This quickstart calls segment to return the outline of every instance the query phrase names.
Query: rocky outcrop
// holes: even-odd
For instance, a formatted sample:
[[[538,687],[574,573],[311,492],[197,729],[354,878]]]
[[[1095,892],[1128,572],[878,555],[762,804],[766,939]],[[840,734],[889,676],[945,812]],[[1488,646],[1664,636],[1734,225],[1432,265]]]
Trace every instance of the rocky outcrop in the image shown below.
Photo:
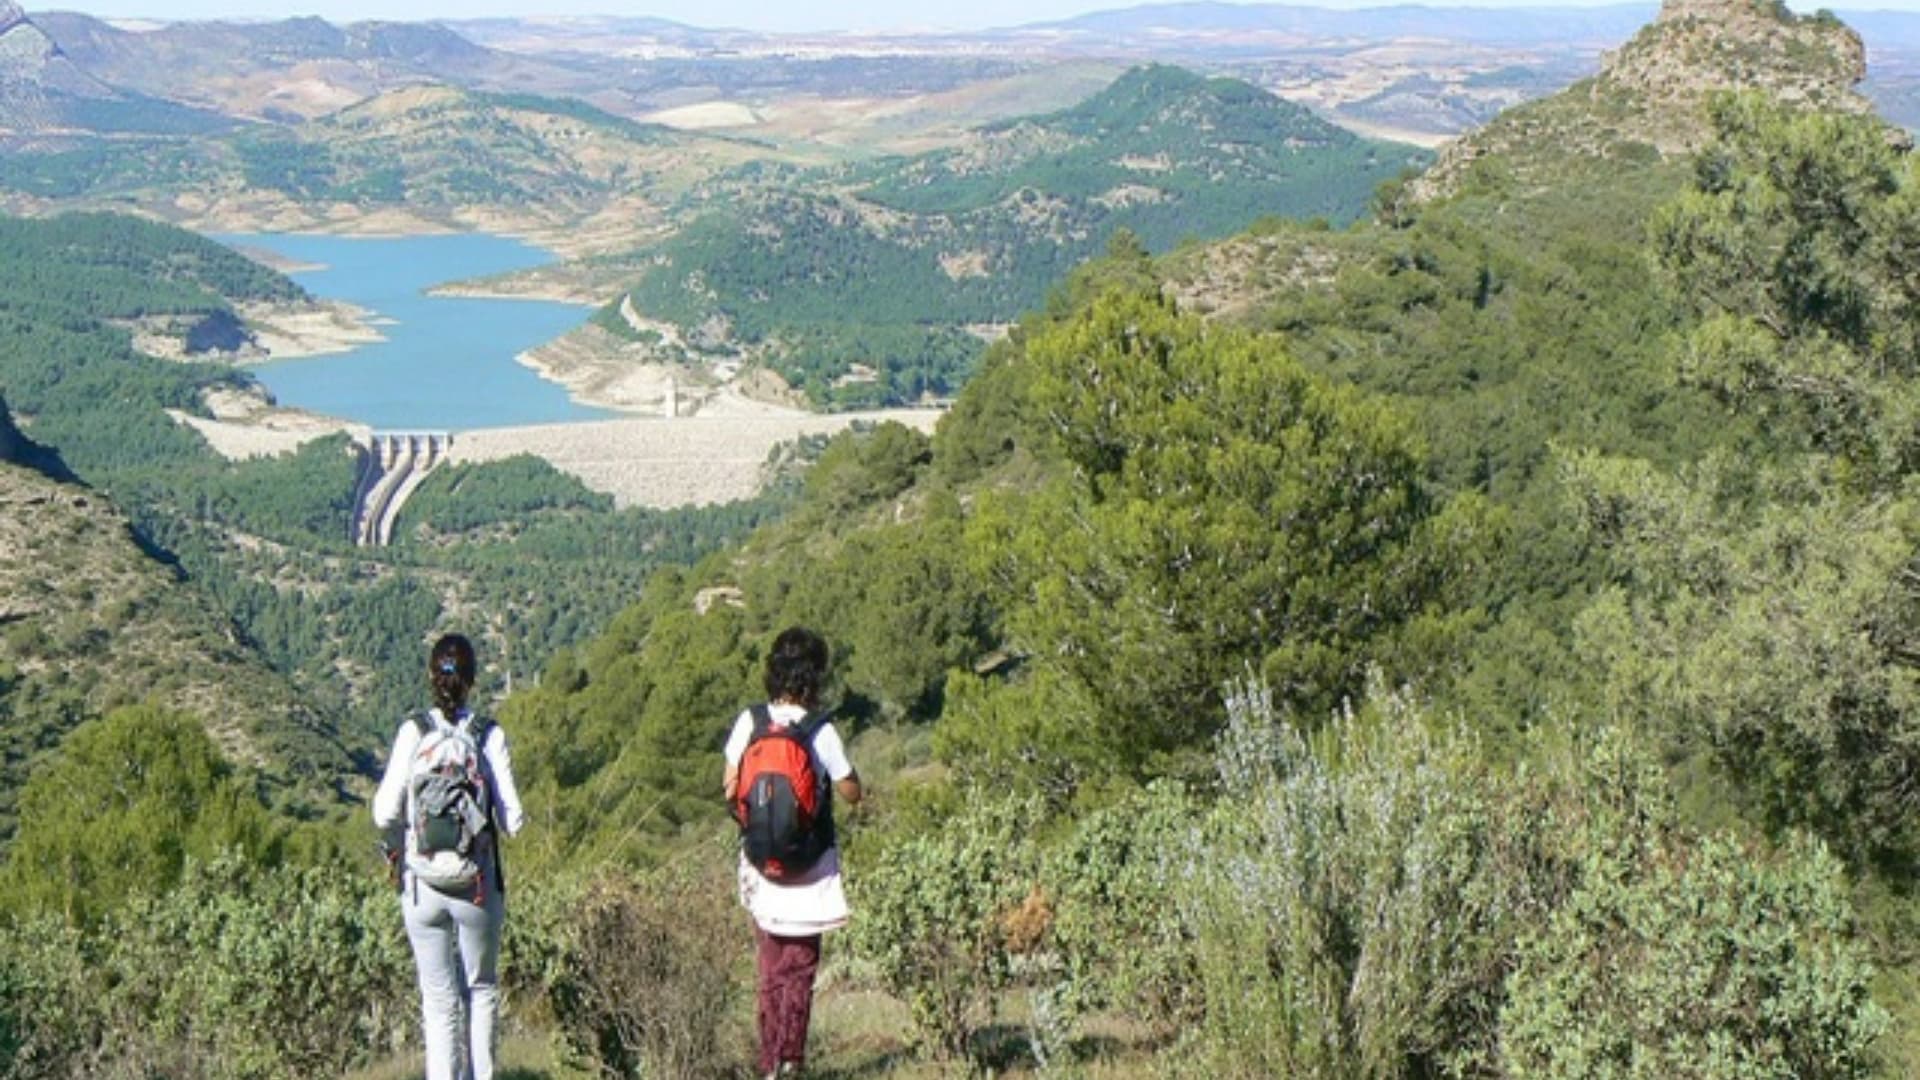
[[[198,356],[204,354],[236,354],[257,349],[257,341],[235,314],[226,310],[220,310],[209,314],[194,324],[186,334],[185,349],[189,356]]]
[[[1694,152],[1704,144],[1709,128],[1704,106],[1716,92],[1756,90],[1813,108],[1862,112],[1872,106],[1853,89],[1866,75],[1865,49],[1859,35],[1829,14],[1798,17],[1776,0],[1667,0],[1656,18],[1621,48],[1605,55],[1600,73],[1552,97],[1510,110],[1483,128],[1449,145],[1432,168],[1408,186],[1408,196],[1417,203],[1456,193],[1480,161],[1497,158],[1506,172],[1519,180],[1547,179],[1570,159],[1655,159]]]
[[[1865,111],[1871,106],[1852,89],[1866,77],[1865,47],[1857,33],[1830,16],[1795,17],[1784,5],[1760,0],[1668,0],[1655,20],[1621,48],[1605,56],[1596,95],[1613,88],[1636,94],[1650,107],[1694,108],[1714,91],[1739,89],[1763,90],[1784,100],[1826,109]],[[1652,125],[1650,135],[1685,136],[1686,132]]]
[[[0,397],[0,463],[18,465],[34,470],[55,481],[66,482],[75,479],[57,453],[35,443],[24,435],[15,424],[4,397]]]
[[[0,462],[19,464],[26,462],[31,446],[16,428],[6,407],[4,397],[0,397]],[[0,14],[4,14],[4,10],[0,8]]]

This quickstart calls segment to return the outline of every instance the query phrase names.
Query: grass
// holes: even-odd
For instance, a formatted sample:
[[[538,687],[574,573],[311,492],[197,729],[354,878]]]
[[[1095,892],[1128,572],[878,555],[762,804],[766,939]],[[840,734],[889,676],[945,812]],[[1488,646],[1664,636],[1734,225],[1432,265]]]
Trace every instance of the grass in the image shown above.
[[[567,1068],[560,1060],[550,1039],[541,1034],[519,1034],[503,1039],[498,1051],[499,1057],[496,1080],[590,1080],[590,1074]],[[417,1051],[393,1058],[363,1070],[347,1074],[342,1080],[420,1080],[424,1075],[421,1054]]]
[[[827,970],[816,999],[809,1042],[809,1080],[934,1080],[966,1074],[964,1064],[921,1059],[913,1048],[908,1010],[902,1002],[879,992],[834,984],[833,972]],[[1063,1072],[1080,1080],[1114,1080],[1153,1075],[1162,1071],[1138,1029],[1120,1018],[1097,1017],[1084,1024],[1076,1044],[1080,1060]],[[1043,1074],[1030,1055],[1026,1040],[1026,994],[1013,992],[1003,1002],[1000,1021],[982,1033],[983,1056],[994,1077],[1035,1077]],[[592,1080],[591,1073],[567,1067],[548,1032],[521,1032],[502,1039],[498,1080]],[[421,1080],[423,1072],[418,1050],[347,1075],[343,1080]],[[753,1046],[744,1042],[734,1053],[740,1065],[733,1075],[743,1079],[752,1076]],[[744,1040],[751,1038],[750,998],[735,1025]]]

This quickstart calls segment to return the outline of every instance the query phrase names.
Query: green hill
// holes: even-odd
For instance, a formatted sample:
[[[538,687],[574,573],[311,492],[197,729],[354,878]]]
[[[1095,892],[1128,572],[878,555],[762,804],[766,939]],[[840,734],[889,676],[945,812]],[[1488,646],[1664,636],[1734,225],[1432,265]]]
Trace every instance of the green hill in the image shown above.
[[[1346,222],[1361,213],[1375,185],[1426,159],[1419,150],[1358,138],[1247,84],[1156,66],[1133,70],[1081,106],[979,129],[959,148],[829,172],[743,171],[705,189],[690,209],[707,211],[656,250],[652,267],[630,293],[634,309],[682,327],[683,336],[712,355],[740,349],[780,371],[821,404],[871,403],[950,394],[963,380],[979,347],[966,326],[1007,323],[1040,303],[1050,285],[1125,229],[1162,251],[1183,240],[1219,237],[1268,214]],[[602,324],[619,331],[623,320],[609,316]]]
[[[672,578],[510,704],[532,787],[555,806],[563,858],[643,860],[697,825],[707,792],[696,779],[771,634],[792,621],[819,627],[835,647],[839,716],[886,806],[852,843],[870,928],[853,943],[899,994],[1055,994],[1170,1031],[1157,1059],[1223,1075],[1491,1074],[1778,1067],[1803,1075],[1910,1076],[1915,1058],[1911,901],[1915,566],[1914,429],[1920,362],[1908,249],[1920,176],[1883,123],[1810,90],[1849,68],[1848,38],[1826,19],[1677,2],[1614,70],[1656,71],[1681,97],[1595,98],[1589,85],[1494,126],[1546,115],[1564,138],[1482,143],[1464,179],[1341,232],[1287,221],[1155,260],[1124,246],[1077,273],[983,363],[930,443],[890,430],[831,446],[794,517]],[[1755,964],[1846,980],[1842,1040],[1807,1042],[1759,1018],[1787,1005]],[[1763,927],[1797,919],[1789,877],[1823,893],[1831,929],[1773,937]],[[988,1056],[959,1006],[916,1030],[956,1056]],[[1574,135],[1619,132],[1632,144],[1664,130],[1685,138],[1619,154]],[[1787,939],[1846,950],[1839,968],[1771,951]],[[954,948],[987,973],[1026,963],[1050,975],[955,977]],[[1241,885],[1181,908],[1209,866]],[[609,804],[650,821],[652,838],[600,824]],[[1153,969],[1145,942],[1197,943]],[[1661,991],[1616,996],[1620,970]],[[1565,827],[1559,855],[1526,846]]]
[[[139,207],[162,219],[224,229],[318,227],[383,215],[392,226],[555,230],[559,246],[601,246],[658,230],[661,210],[696,182],[765,152],[744,144],[631,122],[573,100],[417,86],[392,91],[333,114],[287,127],[257,125],[214,138],[180,141],[82,139],[28,148],[0,157],[0,187],[65,205]]]
[[[24,781],[77,725],[121,705],[154,702],[198,716],[228,760],[264,778],[276,803],[304,811],[331,805],[344,794],[355,765],[336,733],[338,718],[315,706],[261,661],[207,596],[183,580],[179,568],[142,546],[126,517],[99,491],[58,481],[23,465],[0,464],[0,608],[0,838],[12,832],[15,799]]]

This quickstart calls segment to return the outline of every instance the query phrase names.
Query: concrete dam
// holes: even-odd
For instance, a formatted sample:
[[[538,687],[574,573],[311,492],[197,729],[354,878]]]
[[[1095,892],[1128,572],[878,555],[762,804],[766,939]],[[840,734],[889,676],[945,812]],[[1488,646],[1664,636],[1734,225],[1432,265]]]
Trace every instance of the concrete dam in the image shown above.
[[[402,507],[421,482],[446,459],[453,443],[451,432],[403,432],[399,433],[375,433],[359,443],[361,466],[355,497],[351,539],[359,546],[387,546]]]

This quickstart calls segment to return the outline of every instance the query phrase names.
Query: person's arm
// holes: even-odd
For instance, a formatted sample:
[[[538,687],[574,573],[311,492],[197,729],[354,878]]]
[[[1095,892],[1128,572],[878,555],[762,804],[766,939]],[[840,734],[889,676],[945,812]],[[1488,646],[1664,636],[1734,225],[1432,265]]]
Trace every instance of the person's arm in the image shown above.
[[[510,749],[505,730],[496,724],[489,734],[485,751],[493,777],[499,817],[497,823],[507,836],[515,835],[525,826],[526,816],[517,791],[517,786],[512,769]]]
[[[856,771],[843,779],[834,782],[836,796],[844,801],[850,807],[857,805],[863,797],[863,789]]]
[[[864,793],[859,777],[846,753],[843,741],[836,727],[830,722],[821,728],[814,741],[814,749],[833,784],[835,796],[851,807],[860,803]]]
[[[404,824],[406,791],[407,763],[417,745],[418,731],[410,720],[404,722],[396,734],[381,782],[372,800],[372,812],[375,825],[380,829],[389,830]]]
[[[723,750],[724,765],[723,776],[723,799],[730,806],[736,796],[739,778],[739,764],[751,736],[752,724],[750,712],[743,712],[736,720]]]

